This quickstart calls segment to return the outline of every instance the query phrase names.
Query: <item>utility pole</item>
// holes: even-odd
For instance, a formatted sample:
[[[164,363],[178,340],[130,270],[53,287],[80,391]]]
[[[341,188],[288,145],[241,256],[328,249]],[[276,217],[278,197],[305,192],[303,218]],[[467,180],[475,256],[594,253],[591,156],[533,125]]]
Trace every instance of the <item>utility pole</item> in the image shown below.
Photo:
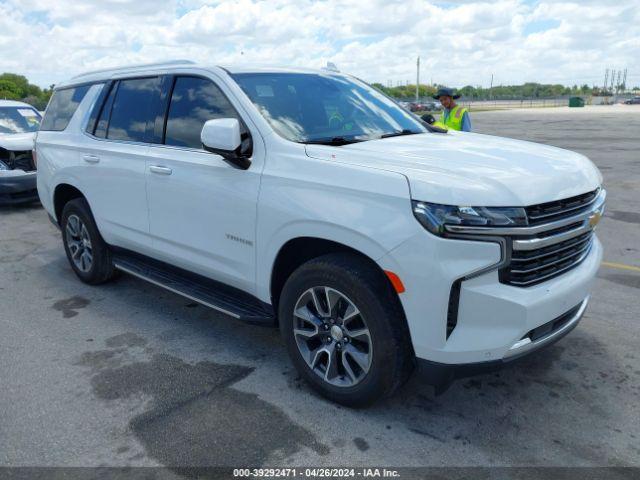
[[[608,82],[609,69],[607,68],[605,72],[604,84],[603,85],[603,89],[606,93]]]
[[[416,79],[416,102],[420,101],[419,100],[419,92],[420,72],[420,58],[418,55],[417,60],[417,72]]]
[[[616,90],[616,94],[618,94],[620,89],[620,82],[621,72],[619,69],[617,72]]]
[[[625,93],[626,87],[627,69],[628,68],[625,68],[623,76],[622,84],[623,86],[623,92],[621,93]]]
[[[493,80],[494,76],[492,72],[491,77],[489,93],[489,100],[493,99],[492,98],[492,90]]]

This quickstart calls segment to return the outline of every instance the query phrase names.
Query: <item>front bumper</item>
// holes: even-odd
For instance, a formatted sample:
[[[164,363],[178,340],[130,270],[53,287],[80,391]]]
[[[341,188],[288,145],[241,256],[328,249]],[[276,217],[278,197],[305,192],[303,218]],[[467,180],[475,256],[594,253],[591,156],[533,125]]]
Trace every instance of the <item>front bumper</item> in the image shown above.
[[[378,261],[382,267],[398,274],[405,285],[405,292],[399,296],[404,308],[416,357],[435,364],[463,368],[471,364],[501,364],[538,349],[562,337],[577,325],[586,307],[591,287],[602,258],[602,247],[596,236],[587,257],[576,267],[560,276],[526,288],[500,283],[498,270],[492,270],[459,283],[457,322],[452,331],[446,330],[453,284],[460,279],[500,262],[501,254],[500,247],[497,243],[443,239],[424,232],[418,232],[413,237]],[[574,318],[562,325],[548,338],[538,330],[533,340],[525,336],[569,312],[576,307]]]
[[[569,311],[565,319],[560,319],[563,325],[533,340],[527,337],[514,345],[503,359],[483,362],[462,364],[445,364],[418,358],[417,363],[425,383],[435,386],[437,393],[443,393],[454,380],[496,371],[519,360],[528,355],[553,344],[561,339],[577,326],[588,305],[589,296],[578,305]],[[550,324],[555,322],[551,320]]]
[[[25,172],[21,170],[4,170],[0,172],[0,205],[11,205],[34,202],[39,200],[37,189],[37,176],[36,172]]]

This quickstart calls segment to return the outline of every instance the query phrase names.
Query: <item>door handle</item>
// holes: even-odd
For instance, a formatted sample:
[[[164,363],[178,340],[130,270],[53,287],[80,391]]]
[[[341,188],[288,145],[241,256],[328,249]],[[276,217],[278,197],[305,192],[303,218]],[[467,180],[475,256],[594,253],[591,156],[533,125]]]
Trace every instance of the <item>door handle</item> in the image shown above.
[[[167,167],[155,165],[149,166],[149,170],[153,173],[165,175],[171,175],[172,173],[172,169]]]
[[[98,156],[94,155],[86,154],[88,155],[83,155],[83,159],[85,162],[94,164],[99,162],[100,160],[100,158]]]

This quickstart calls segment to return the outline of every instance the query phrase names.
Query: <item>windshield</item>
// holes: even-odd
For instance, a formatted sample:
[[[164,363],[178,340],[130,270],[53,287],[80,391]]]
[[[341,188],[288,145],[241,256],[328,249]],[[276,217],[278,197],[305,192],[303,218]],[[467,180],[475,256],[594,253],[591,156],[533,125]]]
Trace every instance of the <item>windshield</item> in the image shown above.
[[[231,75],[278,134],[291,141],[306,143],[324,143],[338,145],[396,135],[423,133],[427,131],[418,119],[381,93],[366,84],[356,80],[331,74],[278,73],[244,73]]]
[[[41,118],[39,113],[34,108],[24,106],[26,107],[0,107],[0,134],[13,133],[19,133],[34,132],[38,130]]]

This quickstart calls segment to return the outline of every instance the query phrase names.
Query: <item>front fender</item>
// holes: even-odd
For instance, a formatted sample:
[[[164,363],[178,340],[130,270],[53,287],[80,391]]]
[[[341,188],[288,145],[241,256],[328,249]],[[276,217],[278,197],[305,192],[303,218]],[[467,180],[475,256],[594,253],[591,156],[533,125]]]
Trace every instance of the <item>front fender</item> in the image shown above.
[[[283,247],[290,241],[302,237],[326,240],[345,245],[356,250],[375,261],[385,255],[388,251],[386,247],[377,241],[362,234],[355,230],[338,225],[319,222],[298,221],[285,226],[272,237],[264,248],[262,260],[258,265],[258,283],[257,294],[260,299],[270,303],[271,299],[271,274],[278,255]]]
[[[331,241],[350,247],[375,261],[408,238],[414,230],[416,221],[412,214],[408,184],[405,176],[395,173],[313,159],[302,161],[299,169],[291,169],[279,163],[279,159],[269,165],[271,169],[278,170],[277,175],[264,174],[260,195],[256,241],[256,294],[262,301],[271,302],[270,287],[272,272],[278,253],[287,242],[297,238],[308,237]]]

